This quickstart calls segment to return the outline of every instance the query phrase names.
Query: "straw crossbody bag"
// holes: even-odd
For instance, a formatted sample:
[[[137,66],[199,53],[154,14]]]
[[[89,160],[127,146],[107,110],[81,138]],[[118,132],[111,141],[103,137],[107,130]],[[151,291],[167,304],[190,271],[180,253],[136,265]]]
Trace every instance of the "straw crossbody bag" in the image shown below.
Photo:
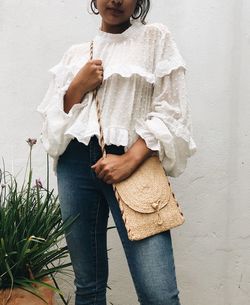
[[[158,156],[155,155],[148,158],[127,178],[120,182],[113,184],[113,188],[115,193],[126,229],[130,240],[140,240],[145,238],[181,225],[185,220],[180,207],[171,188],[169,180],[165,173]],[[100,133],[99,144],[101,147],[103,157],[106,157],[105,145],[104,140],[103,131],[101,123],[101,114],[99,102],[97,96],[97,89],[95,89],[93,93],[93,99],[95,100]],[[93,59],[93,40],[90,45],[90,59]]]

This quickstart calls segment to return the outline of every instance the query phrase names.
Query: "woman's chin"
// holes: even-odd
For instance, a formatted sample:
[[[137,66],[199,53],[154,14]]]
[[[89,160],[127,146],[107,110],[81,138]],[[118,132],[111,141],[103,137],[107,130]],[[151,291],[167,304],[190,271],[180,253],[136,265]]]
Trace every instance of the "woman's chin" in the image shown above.
[[[111,14],[107,14],[104,18],[103,16],[103,19],[106,24],[113,25],[119,25],[124,23],[130,18],[127,18],[122,15],[118,15],[110,13]]]

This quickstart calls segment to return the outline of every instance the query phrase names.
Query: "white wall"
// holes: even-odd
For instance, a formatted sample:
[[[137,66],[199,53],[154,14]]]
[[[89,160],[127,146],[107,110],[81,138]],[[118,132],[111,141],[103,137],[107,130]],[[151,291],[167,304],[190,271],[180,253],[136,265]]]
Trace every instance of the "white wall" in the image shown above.
[[[176,269],[182,305],[250,305],[250,152],[249,136],[250,122],[250,92],[249,88],[250,74],[250,2],[246,0],[212,0],[208,1],[184,0],[154,0],[148,21],[158,21],[167,24],[174,35],[176,42],[188,65],[187,77],[189,96],[193,120],[194,135],[198,148],[197,154],[191,158],[185,172],[178,179],[172,179],[173,186],[186,217],[186,221],[184,225],[172,231],[175,255]],[[39,137],[41,118],[35,110],[43,97],[47,88],[50,76],[47,69],[56,64],[65,50],[72,44],[90,40],[99,24],[100,19],[87,13],[88,1],[50,0],[0,0],[0,99],[1,103],[0,120],[0,156],[5,158],[6,167],[16,173],[25,167],[28,150],[25,140],[29,137]],[[134,305],[138,303],[117,232],[113,229],[109,233],[109,255],[110,270],[109,285],[113,290],[108,290],[109,300],[115,305]],[[44,178],[46,157],[40,144],[35,147],[33,164],[37,177]],[[69,292],[73,293],[73,287],[68,287]],[[111,217],[109,225],[113,224]]]

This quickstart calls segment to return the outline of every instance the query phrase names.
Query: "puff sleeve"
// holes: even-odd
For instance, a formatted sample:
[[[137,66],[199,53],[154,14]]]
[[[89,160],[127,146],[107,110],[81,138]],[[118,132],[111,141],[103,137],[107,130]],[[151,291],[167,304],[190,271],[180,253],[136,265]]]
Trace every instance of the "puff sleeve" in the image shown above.
[[[193,132],[191,119],[190,108],[187,96],[186,83],[185,77],[186,67],[184,60],[180,53],[172,36],[168,29],[164,27],[161,30],[161,35],[157,47],[155,69],[155,80],[152,98],[152,105],[151,110],[147,115],[145,119],[138,119],[135,128],[136,133],[145,140],[147,146],[151,149],[157,151],[166,174],[173,177],[177,177],[185,170],[188,158],[192,156],[196,151],[196,145],[193,139]]]
[[[40,139],[45,149],[50,156],[55,158],[62,154],[65,148],[72,138],[65,134],[66,129],[71,126],[79,112],[83,106],[81,103],[74,104],[74,106],[70,109],[69,113],[64,112],[64,96],[68,88],[74,77],[70,64],[74,49],[74,44],[64,53],[60,61],[54,66],[48,70],[52,76],[46,93],[41,103],[37,108],[37,111],[42,115],[43,121]]]

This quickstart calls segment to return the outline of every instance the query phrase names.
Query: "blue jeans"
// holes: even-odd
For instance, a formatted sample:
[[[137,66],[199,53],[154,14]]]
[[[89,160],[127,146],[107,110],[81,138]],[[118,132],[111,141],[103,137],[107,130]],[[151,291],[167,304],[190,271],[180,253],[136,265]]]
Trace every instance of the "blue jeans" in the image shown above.
[[[118,204],[116,200],[112,186],[98,179],[94,171],[90,168],[101,156],[101,152],[96,135],[93,136],[87,146],[75,139],[70,142],[66,150],[59,158],[57,168],[57,176],[59,197],[63,220],[71,216],[80,215],[66,236],[66,240],[69,250],[75,276],[76,296],[76,305],[106,305],[106,289],[108,278],[107,229],[109,213],[110,209],[124,249],[129,268],[136,291],[139,303],[143,305],[180,305],[178,294],[172,244],[170,230],[138,241],[130,241],[127,236],[127,232],[123,222]],[[108,153],[120,155],[124,153],[124,146],[108,145],[106,149]]]

